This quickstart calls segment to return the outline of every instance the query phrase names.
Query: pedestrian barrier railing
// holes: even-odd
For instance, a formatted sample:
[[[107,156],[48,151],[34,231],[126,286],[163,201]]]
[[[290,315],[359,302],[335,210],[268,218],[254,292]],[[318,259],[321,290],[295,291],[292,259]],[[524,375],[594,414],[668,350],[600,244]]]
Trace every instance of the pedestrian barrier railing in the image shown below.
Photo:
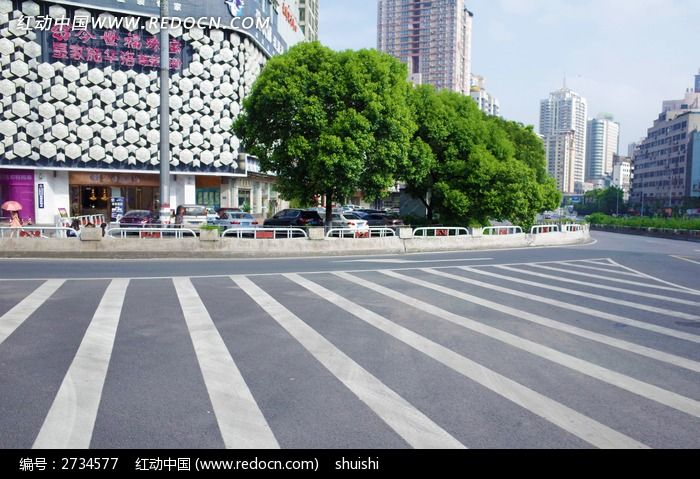
[[[574,232],[585,231],[585,229],[586,225],[578,224],[564,224],[566,225],[562,225],[564,233],[565,232]]]
[[[50,238],[64,238],[79,237],[79,232],[69,227],[55,227],[33,226],[24,226],[22,227],[0,227],[0,238],[8,238],[23,237],[49,239]]]
[[[224,231],[221,235],[222,238],[227,237],[234,237],[240,239],[246,238],[251,239],[308,239],[308,234],[304,229],[298,228],[233,228]]]
[[[105,236],[112,239],[119,238],[124,239],[129,237],[136,236],[141,239],[161,239],[166,238],[177,239],[181,239],[185,237],[196,237],[197,235],[194,230],[183,228],[151,228],[153,227],[140,228],[136,227],[126,228],[119,227],[117,228],[106,229]]]
[[[104,214],[94,214],[92,215],[85,215],[77,216],[70,218],[65,218],[62,220],[64,224],[69,225],[75,220],[78,220],[81,226],[86,226],[90,224],[96,226],[100,226],[105,223],[109,223],[105,219]]]
[[[397,236],[393,229],[386,227],[371,227],[369,228],[360,229],[346,228],[331,228],[326,233],[326,238],[336,237],[341,238],[356,238],[360,239],[363,238],[380,237]]]
[[[470,236],[469,228],[459,227],[421,227],[413,229],[413,237],[438,237],[461,236]]]
[[[524,232],[520,226],[496,226],[494,227],[487,227],[483,228],[483,236],[498,235],[508,235],[521,234]]]
[[[537,225],[532,227],[530,234],[534,235],[552,233],[561,231],[559,225],[552,224],[550,225]]]

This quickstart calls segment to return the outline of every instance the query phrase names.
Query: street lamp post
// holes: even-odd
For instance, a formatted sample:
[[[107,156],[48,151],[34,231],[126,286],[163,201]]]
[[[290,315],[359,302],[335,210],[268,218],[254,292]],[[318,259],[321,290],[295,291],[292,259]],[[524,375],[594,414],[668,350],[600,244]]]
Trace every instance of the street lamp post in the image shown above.
[[[169,15],[169,0],[160,0],[160,7],[161,24],[160,39],[160,150],[160,194],[161,204],[159,217],[162,224],[166,224],[170,223],[171,214],[170,201],[170,154],[169,129],[169,32],[165,25],[165,21],[162,21]]]

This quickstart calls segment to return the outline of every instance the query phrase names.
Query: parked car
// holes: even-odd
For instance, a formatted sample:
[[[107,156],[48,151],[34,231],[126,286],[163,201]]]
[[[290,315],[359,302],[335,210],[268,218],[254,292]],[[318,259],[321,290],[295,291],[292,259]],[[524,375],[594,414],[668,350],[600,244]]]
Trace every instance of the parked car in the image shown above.
[[[182,222],[182,226],[185,228],[198,228],[207,224],[207,207],[200,205],[182,205],[177,207],[177,211],[184,207],[184,212]]]
[[[220,218],[223,213],[228,213],[243,212],[240,208],[228,207],[221,207],[216,210],[217,214]]]
[[[222,211],[218,219],[209,223],[226,229],[245,228],[243,229],[253,228],[257,228],[259,224],[256,218],[251,214],[243,212],[230,212]]]
[[[365,231],[369,229],[368,222],[355,213],[338,213],[334,212],[332,218],[332,228],[337,228],[348,229],[354,231]]]
[[[362,218],[367,221],[368,225],[371,227],[392,227],[401,226],[405,223],[399,218],[391,216],[384,214],[375,213],[373,214],[365,214]]]
[[[266,219],[264,222],[264,227],[295,227],[318,226],[323,226],[323,219],[316,210],[286,209],[277,213],[271,218]]]
[[[131,210],[121,217],[119,221],[119,226],[123,228],[137,228],[144,227],[148,225],[157,225],[159,222],[159,218],[157,213],[147,210]]]
[[[207,219],[207,223],[211,225],[211,222],[216,220],[219,218],[219,214],[216,208],[214,207],[207,207],[207,214],[206,212]]]

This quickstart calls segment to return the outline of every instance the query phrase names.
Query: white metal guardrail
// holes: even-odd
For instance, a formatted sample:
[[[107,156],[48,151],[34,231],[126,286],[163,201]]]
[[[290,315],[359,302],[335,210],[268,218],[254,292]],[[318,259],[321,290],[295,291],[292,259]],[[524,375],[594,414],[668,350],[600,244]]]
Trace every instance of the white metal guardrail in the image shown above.
[[[396,232],[392,228],[386,227],[372,227],[363,229],[343,228],[331,228],[326,233],[326,238],[336,237],[339,238],[361,238],[382,237],[396,236]]]
[[[586,227],[586,225],[578,224],[564,224],[566,225],[562,225],[563,231],[566,232],[576,232],[585,231]]]
[[[114,239],[116,234],[118,238],[124,239],[130,236],[137,236],[142,239],[159,239],[168,238],[181,239],[185,237],[196,237],[197,235],[194,230],[185,228],[160,228],[144,227],[146,228],[135,227],[125,228],[120,227],[116,228],[106,229],[105,236]]]
[[[532,235],[552,233],[561,231],[560,226],[556,224],[552,224],[550,225],[537,225],[532,227],[530,233]]]
[[[221,235],[222,238],[227,237],[234,237],[240,239],[246,238],[259,239],[308,239],[308,235],[306,231],[300,228],[232,228],[224,231]]]
[[[469,229],[462,227],[422,227],[413,229],[413,237],[437,237],[460,236],[466,236],[470,235]]]
[[[489,227],[483,228],[483,236],[498,235],[508,235],[521,234],[524,232],[520,226],[496,226],[494,227]]]
[[[69,227],[55,227],[33,226],[23,226],[21,227],[0,227],[0,238],[6,238],[23,237],[49,239],[50,238],[64,238],[79,237],[79,232]]]

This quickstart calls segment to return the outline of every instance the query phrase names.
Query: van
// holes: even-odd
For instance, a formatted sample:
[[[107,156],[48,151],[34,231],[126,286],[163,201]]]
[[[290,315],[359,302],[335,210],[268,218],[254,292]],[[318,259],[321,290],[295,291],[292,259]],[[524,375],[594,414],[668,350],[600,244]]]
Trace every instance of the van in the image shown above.
[[[207,224],[207,207],[200,205],[182,205],[177,207],[176,213],[184,208],[184,212],[182,222],[182,226],[186,228],[198,228]]]

